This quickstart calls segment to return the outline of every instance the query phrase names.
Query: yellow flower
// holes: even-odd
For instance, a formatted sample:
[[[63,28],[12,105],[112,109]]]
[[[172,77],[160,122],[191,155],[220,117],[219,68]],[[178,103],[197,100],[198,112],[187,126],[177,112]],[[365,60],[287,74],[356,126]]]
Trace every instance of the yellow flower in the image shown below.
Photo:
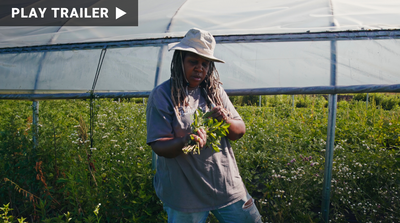
[[[97,217],[101,203],[99,203],[95,209],[94,212],[94,213]]]

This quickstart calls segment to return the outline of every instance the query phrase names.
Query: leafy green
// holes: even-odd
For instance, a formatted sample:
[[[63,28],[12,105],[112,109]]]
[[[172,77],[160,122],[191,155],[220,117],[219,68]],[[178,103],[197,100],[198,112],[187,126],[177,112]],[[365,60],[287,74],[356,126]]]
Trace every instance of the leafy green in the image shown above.
[[[207,136],[207,141],[205,146],[208,147],[213,148],[215,152],[219,152],[220,150],[219,148],[221,137],[225,136],[229,133],[228,129],[230,125],[223,120],[219,121],[214,118],[210,118],[211,112],[203,113],[201,109],[197,109],[193,115],[193,122],[191,125],[192,130],[192,134],[196,134],[199,129],[205,129]],[[193,135],[191,135],[188,145],[182,149],[185,154],[192,152],[195,154],[200,154],[200,149],[199,143],[195,141]]]

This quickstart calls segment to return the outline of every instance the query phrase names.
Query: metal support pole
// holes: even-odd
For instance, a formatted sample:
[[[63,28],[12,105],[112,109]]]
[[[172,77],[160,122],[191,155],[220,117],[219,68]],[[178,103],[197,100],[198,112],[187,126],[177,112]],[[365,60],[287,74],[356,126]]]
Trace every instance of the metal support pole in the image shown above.
[[[331,185],[332,172],[333,158],[334,145],[335,135],[336,115],[337,107],[337,94],[329,94],[329,113],[328,120],[327,139],[326,143],[325,164],[325,169],[323,185],[322,198],[322,217],[324,222],[329,222],[330,193]],[[330,86],[336,86],[336,41],[331,41],[331,77]]]
[[[369,97],[369,93],[367,93],[366,98],[366,109],[368,109],[368,103]]]
[[[261,103],[262,97],[263,96],[259,95],[259,107],[261,107]]]
[[[35,150],[38,146],[38,137],[39,129],[38,131],[39,115],[39,102],[37,101],[33,101],[32,106],[33,112],[32,121],[33,139],[33,147]]]
[[[95,93],[95,87],[96,87],[99,76],[102,66],[107,50],[107,46],[105,46],[101,51],[99,59],[98,64],[94,78],[91,91],[90,92],[90,138],[90,148],[94,148],[94,121],[95,113],[94,109],[95,97],[96,97],[94,93]],[[92,150],[90,150],[90,155],[92,155]]]
[[[293,94],[292,97],[292,105],[294,111],[295,105],[295,99]]]
[[[154,84],[154,88],[158,86],[160,79],[160,75],[163,59],[163,57],[165,50],[166,45],[162,45],[160,48],[158,58],[157,68],[156,71]],[[156,170],[157,166],[157,162],[158,156],[153,150],[152,153],[152,170]],[[143,101],[144,103],[144,98]]]
[[[326,147],[325,160],[325,169],[323,185],[322,198],[322,214],[324,222],[329,222],[329,216],[330,196],[331,182],[332,174],[333,156],[334,146],[335,134],[336,116],[337,96],[338,95],[334,94],[329,96],[329,108],[328,127]]]

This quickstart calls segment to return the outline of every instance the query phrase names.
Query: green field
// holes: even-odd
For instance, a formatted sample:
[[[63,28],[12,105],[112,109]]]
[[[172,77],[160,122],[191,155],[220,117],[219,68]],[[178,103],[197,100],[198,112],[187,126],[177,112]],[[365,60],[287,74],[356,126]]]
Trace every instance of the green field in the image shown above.
[[[90,145],[89,100],[40,101],[39,134],[39,145],[34,149],[32,138],[32,102],[22,101],[0,101],[0,196],[1,218],[14,216],[14,222],[23,217],[29,222],[131,222],[166,222],[166,214],[152,187],[151,148],[146,143],[145,105],[141,99],[122,100],[96,99],[94,107],[95,115],[94,122],[93,149]],[[241,174],[249,192],[254,197],[265,222],[319,222],[320,218],[328,113],[327,102],[323,96],[296,96],[293,104],[291,96],[262,96],[262,106],[257,108],[259,97],[231,97],[246,124],[247,132],[243,138],[232,143]],[[400,222],[400,155],[399,151],[400,143],[399,99],[398,95],[370,94],[367,110],[364,95],[359,94],[349,101],[338,102],[331,196],[330,219],[334,222]],[[12,210],[5,214],[7,203]],[[214,222],[214,218],[210,216],[209,221]]]

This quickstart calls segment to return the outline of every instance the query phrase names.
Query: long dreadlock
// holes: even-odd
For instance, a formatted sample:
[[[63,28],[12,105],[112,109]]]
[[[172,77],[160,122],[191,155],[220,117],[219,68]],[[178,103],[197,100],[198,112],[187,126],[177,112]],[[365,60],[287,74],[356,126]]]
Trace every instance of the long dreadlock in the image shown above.
[[[179,107],[184,107],[188,106],[188,97],[186,89],[187,85],[188,84],[184,75],[183,68],[183,60],[185,57],[186,53],[185,51],[175,50],[171,64],[171,95],[175,110],[178,115],[180,115],[179,111]],[[220,91],[220,86],[222,83],[220,80],[219,75],[216,69],[214,62],[210,60],[208,72],[205,79],[200,85],[200,87],[205,89],[210,101],[216,106],[221,105],[222,107],[222,102],[219,91]]]

